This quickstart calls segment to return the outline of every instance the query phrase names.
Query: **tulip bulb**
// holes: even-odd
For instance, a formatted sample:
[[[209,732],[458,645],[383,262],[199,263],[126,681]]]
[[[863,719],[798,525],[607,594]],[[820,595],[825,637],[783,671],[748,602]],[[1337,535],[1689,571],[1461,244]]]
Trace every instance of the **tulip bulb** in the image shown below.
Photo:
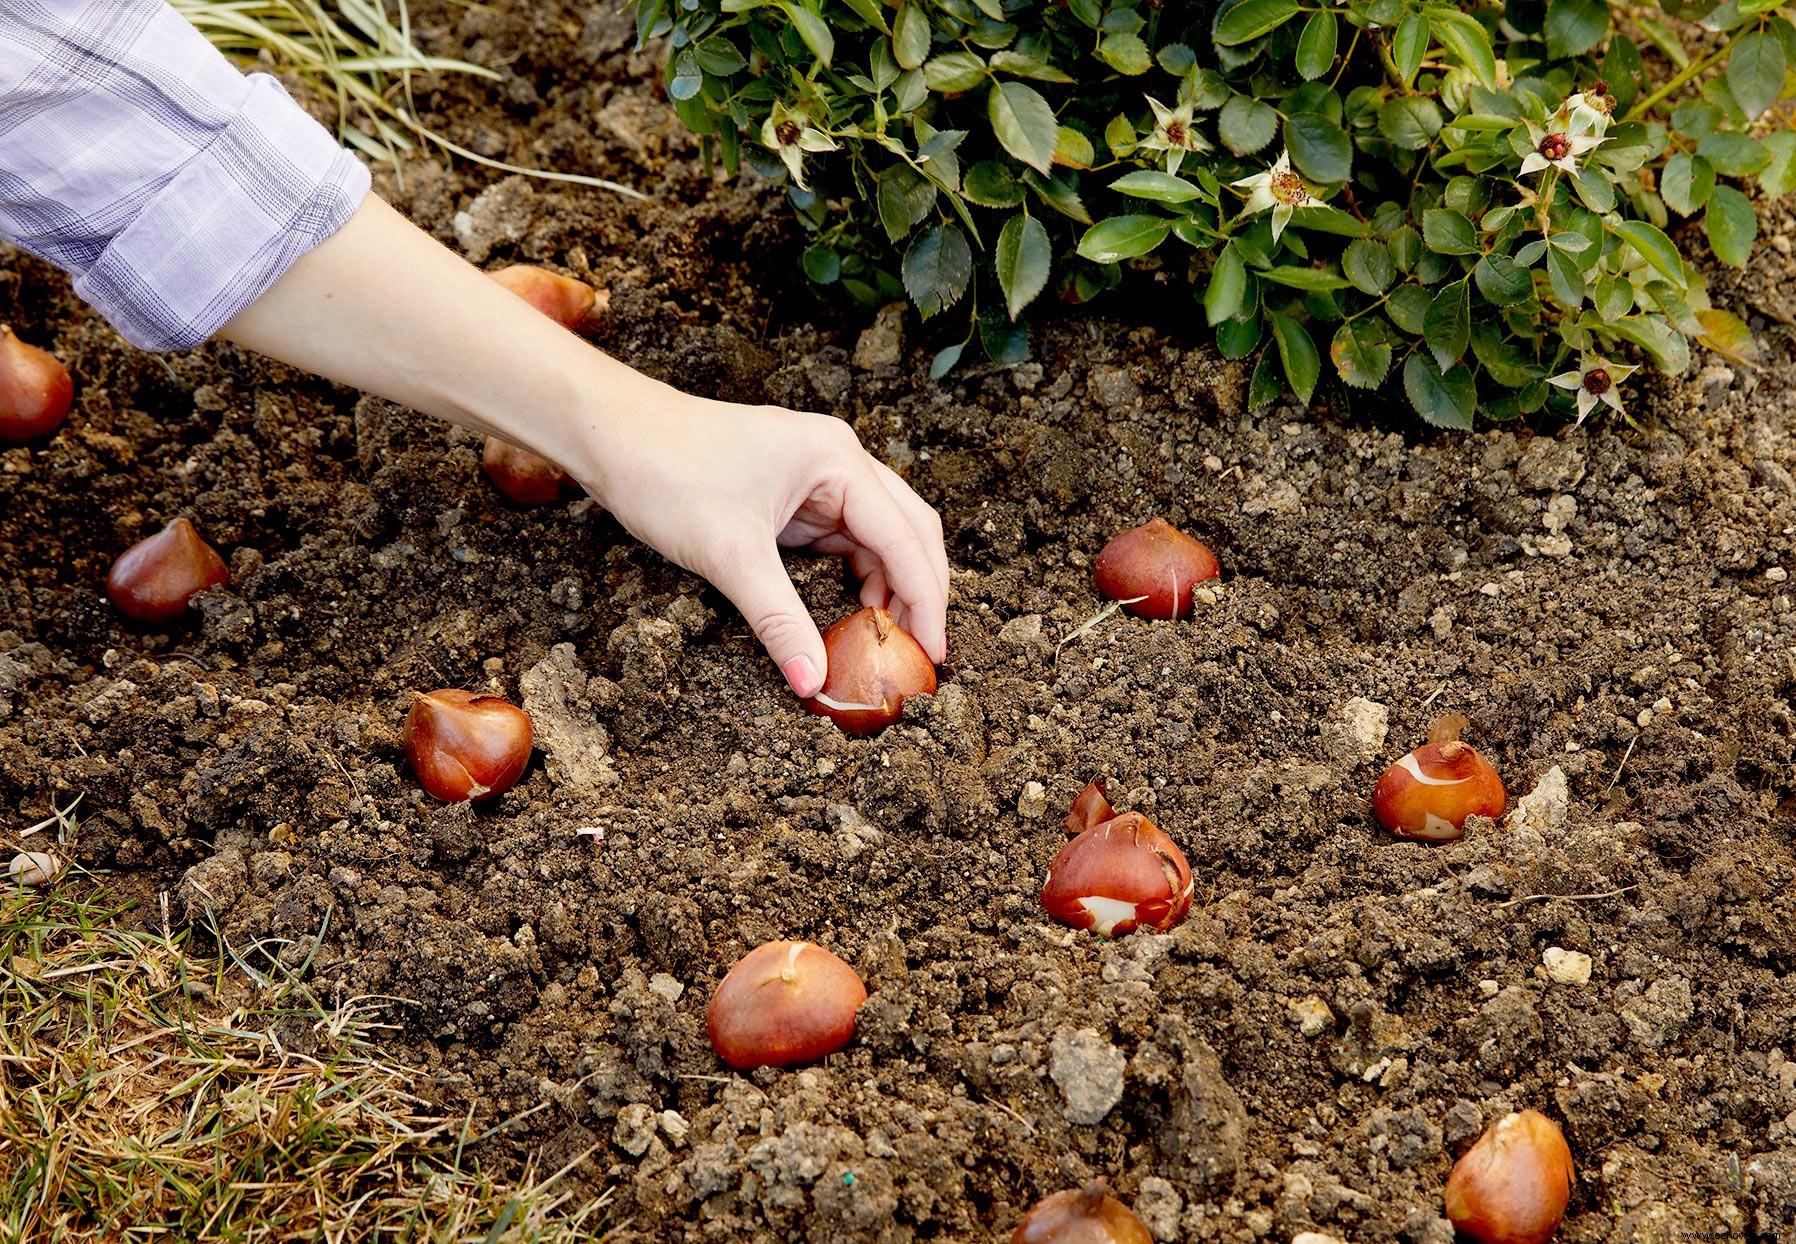
[[[1163,931],[1179,924],[1189,912],[1195,885],[1186,857],[1173,841],[1138,812],[1094,819],[1111,811],[1100,786],[1093,782],[1080,797],[1069,817],[1069,829],[1090,822],[1055,855],[1040,897],[1051,917],[1074,928],[1089,929],[1106,938],[1123,935],[1143,925]]]
[[[1391,832],[1401,837],[1431,841],[1450,841],[1462,835],[1465,821],[1470,815],[1500,816],[1506,803],[1506,792],[1494,768],[1467,743],[1456,739],[1422,746],[1392,765],[1379,780],[1373,794],[1373,809],[1379,821]]]
[[[865,985],[848,964],[825,949],[805,941],[775,941],[753,949],[733,966],[710,1001],[707,1015],[708,1031],[714,1050],[726,1063],[742,1071],[764,1066],[789,1067],[814,1062],[846,1046],[855,1032],[857,1012],[868,996]]]
[[[53,354],[20,340],[10,327],[0,325],[0,443],[21,443],[49,433],[61,425],[70,408],[73,391],[72,381],[66,368]]]
[[[1139,1218],[1124,1203],[1107,1194],[1103,1180],[1096,1180],[1080,1189],[1055,1193],[1037,1203],[1026,1215],[1013,1234],[1011,1244],[1153,1244],[1153,1238]]]
[[[408,761],[424,790],[444,803],[497,797],[517,783],[527,765],[533,744],[533,728],[527,713],[502,698],[452,688],[417,694],[405,724],[404,739]]]
[[[902,702],[911,695],[934,693],[937,684],[935,668],[916,640],[898,625],[886,610],[869,606],[833,624],[823,636],[828,670],[822,689],[801,703],[808,711],[827,716],[850,735],[869,735],[902,718]]]
[[[191,522],[184,517],[173,520],[165,529],[132,545],[114,562],[106,581],[107,594],[121,612],[134,619],[153,622],[168,621],[182,616],[194,594],[229,582],[229,572],[221,556],[201,538]]]
[[[1121,602],[1124,608],[1144,618],[1175,619],[1189,614],[1193,607],[1192,588],[1198,583],[1219,576],[1219,564],[1209,548],[1158,518],[1113,538],[1100,553],[1094,568],[1094,584],[1104,597]]]
[[[560,275],[536,266],[517,264],[489,273],[492,278],[528,302],[539,311],[572,331],[589,319],[595,305],[596,291],[586,282]]]
[[[548,504],[558,500],[572,482],[567,473],[554,463],[532,452],[513,445],[495,436],[489,436],[485,443],[482,460],[483,471],[498,490],[513,502],[522,505]]]
[[[1575,1172],[1570,1150],[1559,1127],[1545,1116],[1531,1109],[1506,1115],[1486,1131],[1452,1168],[1444,1194],[1446,1214],[1459,1231],[1483,1244],[1545,1244],[1553,1236],[1567,1208]]]

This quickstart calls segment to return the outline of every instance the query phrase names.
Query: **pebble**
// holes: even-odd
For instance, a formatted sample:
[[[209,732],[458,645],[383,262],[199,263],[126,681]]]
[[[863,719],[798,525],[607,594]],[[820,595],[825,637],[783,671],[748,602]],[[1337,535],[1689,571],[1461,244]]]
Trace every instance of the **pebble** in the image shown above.
[[[1339,1237],[1318,1232],[1306,1231],[1299,1233],[1292,1238],[1291,1244],[1345,1244]]]
[[[614,1143],[627,1154],[638,1157],[645,1153],[654,1137],[658,1120],[655,1111],[643,1103],[632,1103],[622,1107],[618,1114],[613,1135]]]
[[[43,886],[54,880],[62,870],[61,863],[55,856],[45,852],[24,852],[15,856],[10,863],[8,869],[9,880],[16,885],[31,886]]]
[[[1065,1097],[1065,1116],[1069,1122],[1080,1125],[1098,1124],[1121,1100],[1124,1092],[1127,1056],[1092,1028],[1060,1032],[1051,1042],[1049,1074]]]
[[[1788,577],[1788,571],[1783,567],[1774,566],[1770,568],[1765,572],[1765,576],[1769,581],[1779,583],[1785,582]]]
[[[678,1003],[685,990],[684,984],[666,973],[656,972],[648,981],[648,990],[672,1004]]]
[[[1352,769],[1374,758],[1382,752],[1388,733],[1388,711],[1385,706],[1362,697],[1354,697],[1344,705],[1336,721],[1328,724],[1323,731],[1324,747],[1332,759],[1343,768]]]
[[[1312,995],[1290,1004],[1287,1010],[1287,1017],[1298,1029],[1302,1037],[1313,1038],[1334,1025],[1335,1016],[1325,1001],[1316,995]]]
[[[683,1146],[690,1131],[690,1124],[677,1110],[667,1109],[661,1112],[659,1119],[661,1130],[676,1147]]]
[[[1592,957],[1584,952],[1569,951],[1557,946],[1549,946],[1542,955],[1544,971],[1548,978],[1560,984],[1573,985],[1583,985],[1589,982],[1592,971]]]
[[[1025,783],[1018,798],[1016,808],[1018,814],[1026,819],[1040,819],[1046,812],[1046,792],[1042,783],[1032,780]]]
[[[1539,780],[1532,791],[1519,798],[1509,817],[1509,824],[1512,829],[1525,826],[1542,833],[1552,832],[1561,829],[1568,820],[1570,805],[1566,773],[1556,764]]]

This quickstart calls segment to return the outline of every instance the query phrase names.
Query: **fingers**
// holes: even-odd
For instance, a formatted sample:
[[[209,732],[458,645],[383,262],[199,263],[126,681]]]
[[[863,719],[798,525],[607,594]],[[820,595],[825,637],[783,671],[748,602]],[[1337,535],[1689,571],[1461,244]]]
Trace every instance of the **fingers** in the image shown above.
[[[774,541],[764,539],[757,544],[741,544],[706,576],[736,605],[798,697],[808,698],[822,688],[827,670],[827,660],[820,633],[787,574]]]
[[[843,498],[843,522],[848,534],[879,559],[888,592],[904,603],[902,623],[934,661],[945,660],[945,622],[947,595],[944,556],[942,573],[923,536],[880,475],[875,471],[863,485],[846,488]]]
[[[873,462],[876,473],[915,527],[936,572],[944,600],[950,593],[949,561],[947,557],[942,523],[936,510],[915,493],[907,483],[884,463],[875,458]]]

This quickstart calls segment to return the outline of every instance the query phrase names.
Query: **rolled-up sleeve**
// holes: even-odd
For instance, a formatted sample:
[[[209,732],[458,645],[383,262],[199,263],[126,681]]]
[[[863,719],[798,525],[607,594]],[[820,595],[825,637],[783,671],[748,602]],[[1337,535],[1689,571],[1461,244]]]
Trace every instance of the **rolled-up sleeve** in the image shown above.
[[[272,284],[291,263],[345,224],[370,189],[368,170],[266,75],[243,75],[163,0],[6,0],[0,7],[0,234],[71,273],[75,290],[134,344],[151,351],[188,348],[207,339]]]

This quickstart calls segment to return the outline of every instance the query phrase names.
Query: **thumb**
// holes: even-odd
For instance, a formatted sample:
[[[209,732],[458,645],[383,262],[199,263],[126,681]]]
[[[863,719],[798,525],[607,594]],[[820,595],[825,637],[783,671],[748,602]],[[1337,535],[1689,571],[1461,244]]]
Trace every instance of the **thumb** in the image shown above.
[[[828,664],[820,633],[787,574],[773,540],[739,551],[710,576],[714,585],[738,608],[794,691],[801,698],[809,698],[823,687]]]

